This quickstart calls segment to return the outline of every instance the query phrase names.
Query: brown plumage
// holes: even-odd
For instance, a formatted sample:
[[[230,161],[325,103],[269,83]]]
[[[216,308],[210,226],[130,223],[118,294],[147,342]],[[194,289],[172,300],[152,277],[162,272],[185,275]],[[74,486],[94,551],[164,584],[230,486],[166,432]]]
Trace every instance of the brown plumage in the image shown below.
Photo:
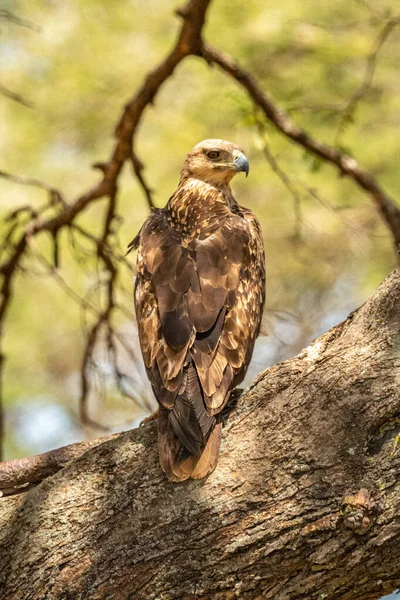
[[[238,171],[248,172],[248,160],[235,144],[220,140],[206,140],[195,146],[185,159],[177,189],[164,208],[155,210],[146,221],[129,247],[138,247],[137,274],[135,286],[135,303],[141,348],[146,369],[159,405],[159,453],[161,467],[171,481],[204,477],[216,467],[221,437],[221,412],[229,398],[230,392],[243,380],[251,358],[256,338],[259,332],[265,296],[264,252],[260,225],[251,211],[238,205],[232,194],[229,182]]]

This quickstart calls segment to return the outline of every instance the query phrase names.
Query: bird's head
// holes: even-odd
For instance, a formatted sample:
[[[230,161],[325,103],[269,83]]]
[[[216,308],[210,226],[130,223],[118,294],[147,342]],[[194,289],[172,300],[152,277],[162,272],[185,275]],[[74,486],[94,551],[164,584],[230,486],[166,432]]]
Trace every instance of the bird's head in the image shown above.
[[[199,143],[189,152],[184,163],[181,174],[182,177],[191,177],[203,181],[212,185],[221,186],[228,184],[235,174],[239,172],[245,172],[247,177],[249,170],[249,164],[247,158],[237,145],[228,141],[216,139],[208,139]]]

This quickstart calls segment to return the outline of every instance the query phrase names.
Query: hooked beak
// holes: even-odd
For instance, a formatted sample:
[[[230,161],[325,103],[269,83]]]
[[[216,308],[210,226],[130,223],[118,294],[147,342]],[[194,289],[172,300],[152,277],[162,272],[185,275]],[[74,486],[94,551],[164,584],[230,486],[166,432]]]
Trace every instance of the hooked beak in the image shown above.
[[[241,172],[245,172],[247,178],[249,171],[249,163],[245,155],[242,152],[238,153],[238,154],[234,160],[234,163],[236,171]]]

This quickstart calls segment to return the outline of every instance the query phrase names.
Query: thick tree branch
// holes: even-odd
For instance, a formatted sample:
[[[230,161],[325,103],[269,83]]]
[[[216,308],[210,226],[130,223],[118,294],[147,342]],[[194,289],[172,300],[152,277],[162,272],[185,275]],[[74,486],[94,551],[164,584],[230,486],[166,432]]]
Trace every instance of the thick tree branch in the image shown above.
[[[29,484],[37,484],[63,468],[71,461],[76,459],[89,449],[114,438],[119,434],[114,434],[109,436],[77,443],[63,447],[38,455],[21,459],[17,459],[2,463],[0,463],[0,496],[25,492]]]
[[[371,175],[361,167],[355,159],[326,144],[319,141],[306,132],[297,127],[285,112],[277,107],[271,99],[263,90],[255,78],[238,64],[233,58],[208,44],[204,44],[202,56],[210,63],[215,63],[241,86],[245,89],[253,101],[263,112],[266,118],[273,123],[278,130],[291,140],[339,169],[340,173],[348,176],[362,189],[370,195],[392,234],[396,249],[400,246],[400,211],[396,204]]]
[[[158,466],[155,423],[99,441],[82,455],[80,446],[58,450],[59,458],[39,457],[22,461],[20,477],[17,462],[1,465],[3,486],[48,477],[32,490],[0,499],[0,594],[8,600],[46,597],[55,600],[67,598],[163,600],[290,599],[374,600],[400,586],[400,484],[398,480],[400,453],[398,449],[400,405],[400,270],[385,280],[373,297],[341,324],[327,332],[296,357],[265,371],[239,399],[232,403],[224,428],[222,450],[217,470],[204,481],[169,484]]]

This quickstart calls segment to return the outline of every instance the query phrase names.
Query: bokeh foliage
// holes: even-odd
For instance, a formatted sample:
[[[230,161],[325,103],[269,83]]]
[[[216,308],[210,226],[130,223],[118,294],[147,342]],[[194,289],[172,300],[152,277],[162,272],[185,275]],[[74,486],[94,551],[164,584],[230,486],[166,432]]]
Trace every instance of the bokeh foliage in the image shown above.
[[[301,349],[311,338],[338,321],[365,299],[397,262],[390,235],[368,197],[331,168],[281,137],[270,124],[259,125],[260,116],[242,90],[215,68],[209,68],[200,58],[188,58],[161,90],[154,107],[147,111],[138,138],[138,148],[158,206],[163,206],[175,188],[180,168],[187,151],[202,138],[217,137],[233,140],[244,148],[251,165],[250,177],[233,182],[238,199],[258,215],[263,227],[267,256],[267,316],[272,334],[260,341],[249,378],[264,367]],[[41,28],[28,28],[4,19],[0,23],[0,83],[34,104],[31,109],[0,95],[0,169],[41,179],[60,189],[69,201],[98,180],[91,163],[108,158],[113,144],[113,131],[124,106],[146,74],[169,49],[180,23],[172,17],[173,6],[160,0],[121,0],[117,4],[101,0],[33,1],[28,4],[16,1],[2,3],[4,7]],[[363,0],[322,3],[315,1],[216,0],[209,11],[205,37],[240,60],[296,122],[319,139],[344,149],[368,169],[395,199],[400,180],[397,164],[400,148],[397,126],[400,112],[399,78],[400,28],[394,28],[376,55],[375,72],[354,110],[348,111],[350,98],[366,79],[373,52],[389,18],[397,13],[395,0],[369,5]],[[34,444],[22,425],[37,405],[62,405],[67,436],[50,442],[54,445],[100,432],[81,427],[77,419],[78,375],[83,346],[79,308],[54,278],[44,276],[34,253],[19,276],[7,324],[4,347],[7,357],[5,376],[7,426],[6,457],[11,458],[44,449]],[[126,168],[120,184],[119,201],[123,220],[119,232],[122,249],[130,242],[148,213],[147,203],[131,172]],[[114,427],[131,422],[144,411],[109,387],[107,396],[95,398],[93,410],[97,420]],[[85,296],[93,282],[94,262],[78,266],[72,257],[67,232],[62,232],[60,274],[77,293]],[[24,204],[42,205],[44,192],[0,179],[1,215]],[[88,208],[81,222],[94,233],[98,233],[105,201]],[[265,158],[272,155],[295,189],[297,200]],[[118,325],[134,339],[135,329],[127,316]],[[136,377],[142,394],[151,394],[142,372]],[[50,256],[49,242],[44,234],[37,240],[41,250]],[[127,272],[125,305],[132,309],[129,294],[132,283]],[[40,427],[46,430],[46,410]]]

